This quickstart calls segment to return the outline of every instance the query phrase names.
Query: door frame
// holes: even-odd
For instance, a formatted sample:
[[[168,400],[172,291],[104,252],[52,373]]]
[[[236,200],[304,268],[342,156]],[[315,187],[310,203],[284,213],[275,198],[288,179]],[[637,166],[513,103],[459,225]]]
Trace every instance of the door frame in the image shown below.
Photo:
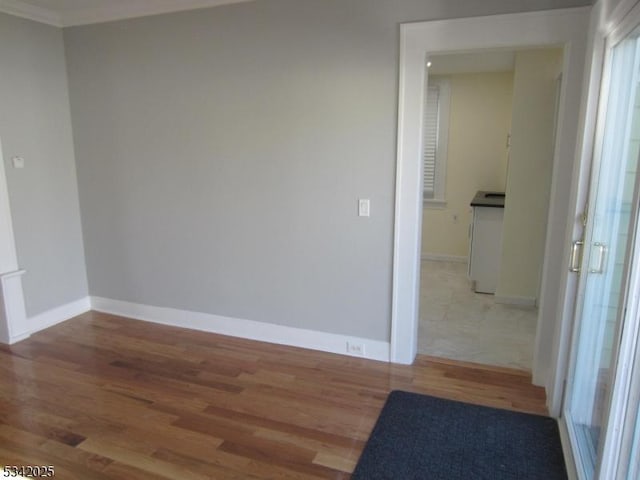
[[[627,247],[629,257],[623,276],[630,283],[620,298],[621,319],[618,319],[615,335],[617,342],[614,348],[610,391],[606,404],[610,413],[603,425],[601,448],[597,453],[601,460],[596,466],[594,478],[617,478],[628,466],[621,463],[627,459],[621,452],[629,453],[633,441],[632,426],[626,424],[631,420],[635,421],[640,401],[640,381],[634,379],[640,370],[640,343],[638,339],[640,332],[640,323],[637,318],[640,307],[640,294],[637,287],[640,283],[640,227],[637,197],[640,186],[640,177],[637,177],[635,187],[636,195],[632,211],[630,243]],[[612,56],[612,50],[630,34],[640,28],[640,3],[636,0],[623,0],[617,9],[607,15],[603,13],[600,3],[596,4],[600,9],[592,15],[598,24],[594,29],[600,47],[594,50],[592,63],[601,67],[599,80],[592,85],[590,92],[598,105],[592,115],[595,126],[591,168],[587,188],[594,182],[600,169],[609,97]],[[565,418],[564,406],[559,424],[565,452],[569,449],[565,444],[576,443],[575,432]],[[580,318],[585,292],[585,277],[581,277],[574,312],[574,318]],[[574,352],[579,342],[579,325],[574,320],[573,335],[570,350]],[[574,358],[569,362],[566,393],[570,391],[573,373],[576,367]],[[580,478],[586,475],[583,466],[572,454],[576,475]],[[585,239],[585,249],[580,270],[585,271],[590,261]],[[589,216],[589,223],[584,239],[589,238],[593,224],[593,210]],[[624,319],[629,318],[631,323],[623,325]]]
[[[1,138],[0,141],[0,343],[13,344],[30,336],[30,327],[27,321],[21,277],[26,271],[18,269],[18,261],[10,206],[7,180]]]
[[[423,94],[425,82],[425,59],[427,54],[465,52],[481,49],[518,48],[545,46],[564,48],[563,81],[553,167],[539,315],[533,370],[534,383],[547,386],[548,398],[554,399],[558,384],[564,379],[568,333],[567,322],[571,322],[572,316],[566,316],[567,299],[575,285],[570,281],[568,269],[570,243],[574,233],[580,167],[584,162],[583,150],[585,119],[585,100],[582,94],[591,6],[577,8],[401,24],[398,131],[394,243],[393,289],[390,358],[393,363],[413,364],[417,351],[417,338],[422,210],[421,140]],[[557,416],[560,410],[559,404],[549,406],[552,415]]]

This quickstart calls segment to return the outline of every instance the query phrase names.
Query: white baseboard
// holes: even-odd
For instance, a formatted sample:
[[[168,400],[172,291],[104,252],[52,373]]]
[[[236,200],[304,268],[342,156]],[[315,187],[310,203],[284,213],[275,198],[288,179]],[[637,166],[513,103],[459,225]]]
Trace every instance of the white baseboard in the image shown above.
[[[11,345],[25,339],[30,335],[30,331],[26,315],[22,282],[22,276],[26,270],[15,270],[0,274],[0,342]]]
[[[549,404],[551,398],[550,393],[546,387],[546,381],[548,377],[548,373],[546,370],[542,370],[537,366],[541,362],[537,362],[534,353],[534,357],[532,369],[532,384],[541,387],[545,387],[545,392],[547,396],[547,407],[550,407],[550,402]]]
[[[390,358],[390,343],[386,342],[279,325],[261,322],[169,308],[144,305],[98,297],[91,297],[92,310],[150,322],[266,342],[359,357],[388,362]],[[363,347],[363,355],[347,351],[347,344]]]
[[[91,309],[91,304],[90,297],[85,297],[80,299],[52,309],[29,318],[28,323],[30,328],[30,332],[33,333],[45,329],[62,322],[88,311]]]
[[[431,253],[423,253],[421,257],[422,261],[428,260],[435,261],[446,261],[460,263],[467,263],[469,257],[465,256],[460,256],[443,254]]]
[[[32,332],[27,332],[29,333],[25,333],[17,335],[12,335],[6,342],[4,338],[1,343],[5,343],[9,345],[12,345],[22,341],[30,337],[31,333]]]
[[[533,297],[515,296],[502,295],[496,294],[494,297],[495,302],[501,304],[518,306],[527,307],[537,307],[537,299]]]

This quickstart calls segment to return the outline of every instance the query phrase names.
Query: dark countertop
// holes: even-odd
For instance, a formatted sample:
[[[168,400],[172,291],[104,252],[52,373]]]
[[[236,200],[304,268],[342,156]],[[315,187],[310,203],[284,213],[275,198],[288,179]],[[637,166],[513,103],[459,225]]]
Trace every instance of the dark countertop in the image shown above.
[[[483,207],[504,208],[505,200],[505,192],[482,191],[478,191],[472,200],[470,204],[473,207]]]

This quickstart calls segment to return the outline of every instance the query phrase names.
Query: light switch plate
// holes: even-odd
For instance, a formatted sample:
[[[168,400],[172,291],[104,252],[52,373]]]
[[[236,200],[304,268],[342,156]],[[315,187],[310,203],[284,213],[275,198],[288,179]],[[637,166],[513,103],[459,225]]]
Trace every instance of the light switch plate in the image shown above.
[[[15,156],[11,158],[12,164],[14,168],[24,168],[25,162],[23,157],[17,156]]]
[[[358,204],[358,215],[362,217],[369,217],[370,215],[370,200],[368,199],[359,199]]]

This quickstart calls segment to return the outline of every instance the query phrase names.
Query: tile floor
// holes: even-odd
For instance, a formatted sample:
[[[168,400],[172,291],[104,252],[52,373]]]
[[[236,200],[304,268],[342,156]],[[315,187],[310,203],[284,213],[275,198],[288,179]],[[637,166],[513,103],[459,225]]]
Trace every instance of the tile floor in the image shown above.
[[[443,261],[423,261],[421,272],[421,289],[418,349],[419,353],[440,357],[491,365],[503,366],[527,370],[531,370],[536,331],[537,309],[504,305],[495,303],[493,295],[473,293],[471,282],[467,277],[467,264]]]

